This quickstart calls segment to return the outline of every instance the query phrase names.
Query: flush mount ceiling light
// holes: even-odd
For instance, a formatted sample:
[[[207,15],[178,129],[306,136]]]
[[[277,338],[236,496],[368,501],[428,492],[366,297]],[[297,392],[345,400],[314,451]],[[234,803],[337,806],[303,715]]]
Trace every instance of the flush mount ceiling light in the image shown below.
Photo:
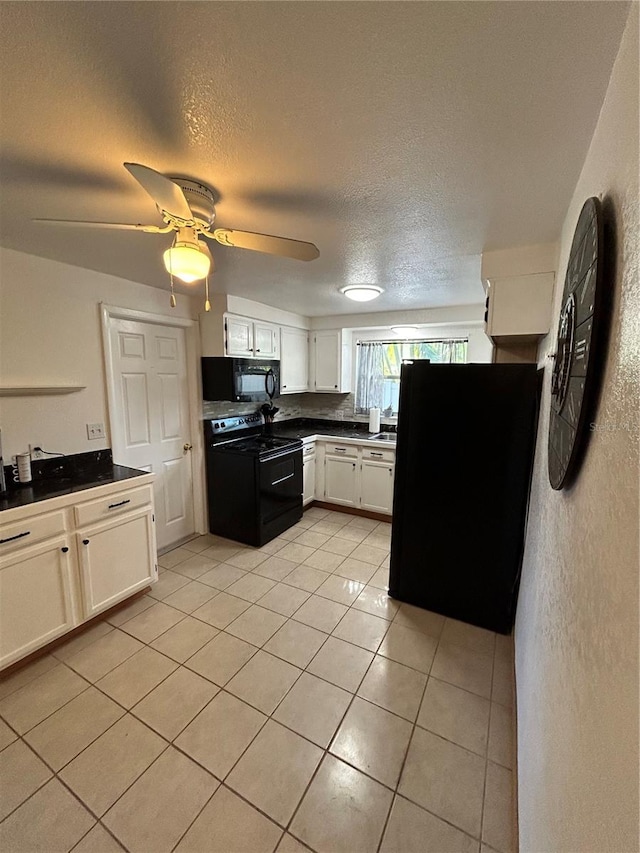
[[[340,292],[351,300],[361,302],[367,302],[376,298],[383,292],[383,288],[372,284],[352,284],[341,288]]]
[[[399,337],[402,338],[409,338],[417,335],[419,331],[417,327],[413,326],[395,326],[391,327],[391,331]]]

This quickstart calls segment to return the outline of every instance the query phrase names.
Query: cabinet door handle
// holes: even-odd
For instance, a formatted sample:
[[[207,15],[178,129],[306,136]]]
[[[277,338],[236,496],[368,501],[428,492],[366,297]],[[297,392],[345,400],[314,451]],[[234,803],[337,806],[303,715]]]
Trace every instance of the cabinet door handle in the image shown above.
[[[377,457],[382,457],[384,453],[380,452],[373,452],[373,451],[369,453],[371,454],[369,455]]]
[[[282,388],[285,389],[288,387],[286,385],[282,385]]]
[[[88,545],[90,541],[89,539],[83,539],[82,541],[84,545]]]
[[[131,502],[129,498],[125,500],[121,501],[120,502],[109,505],[108,504],[108,509],[111,509],[119,507],[127,504]]]
[[[340,447],[336,447],[335,446],[334,451],[338,453],[342,453],[346,452],[346,448]]]
[[[256,348],[255,351],[257,353],[259,353],[261,350],[258,348]]]
[[[356,463],[353,463],[353,467],[355,470],[356,466]]]
[[[2,544],[19,539],[23,538],[31,534],[30,530],[7,538],[0,539],[0,544]]]
[[[337,383],[336,385],[335,383],[334,388],[336,388],[337,390],[338,386]]]
[[[62,553],[67,553],[69,550],[69,548],[65,546],[61,548]]]

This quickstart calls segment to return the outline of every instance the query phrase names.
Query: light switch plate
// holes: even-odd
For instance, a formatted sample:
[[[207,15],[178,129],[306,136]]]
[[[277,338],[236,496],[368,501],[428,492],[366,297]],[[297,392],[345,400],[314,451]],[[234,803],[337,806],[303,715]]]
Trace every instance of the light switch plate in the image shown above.
[[[87,436],[89,440],[100,439],[104,439],[105,437],[104,423],[93,423],[91,424],[86,424]]]

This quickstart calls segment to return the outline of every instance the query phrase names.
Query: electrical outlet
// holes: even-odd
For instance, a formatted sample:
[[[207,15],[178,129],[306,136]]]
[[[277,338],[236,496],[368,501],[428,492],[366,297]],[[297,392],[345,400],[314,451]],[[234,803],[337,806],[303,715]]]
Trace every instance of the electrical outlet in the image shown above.
[[[92,424],[86,424],[87,436],[89,440],[100,439],[105,439],[104,423],[94,423]]]
[[[46,458],[46,454],[41,450],[39,445],[31,445],[30,443],[29,448],[30,456],[32,460],[37,460]]]

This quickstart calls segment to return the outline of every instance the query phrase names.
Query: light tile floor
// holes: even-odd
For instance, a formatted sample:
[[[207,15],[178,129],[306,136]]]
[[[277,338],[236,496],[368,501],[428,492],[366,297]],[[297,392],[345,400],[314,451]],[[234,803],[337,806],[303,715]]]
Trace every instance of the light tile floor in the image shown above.
[[[199,537],[160,558],[161,576],[151,591],[0,682],[0,849],[4,851],[75,851],[81,853],[192,851],[199,853],[294,853],[310,849],[319,853],[492,853],[513,853],[515,846],[512,804],[512,651],[510,639],[387,598],[390,524],[311,507],[299,524],[257,550],[214,536]]]

